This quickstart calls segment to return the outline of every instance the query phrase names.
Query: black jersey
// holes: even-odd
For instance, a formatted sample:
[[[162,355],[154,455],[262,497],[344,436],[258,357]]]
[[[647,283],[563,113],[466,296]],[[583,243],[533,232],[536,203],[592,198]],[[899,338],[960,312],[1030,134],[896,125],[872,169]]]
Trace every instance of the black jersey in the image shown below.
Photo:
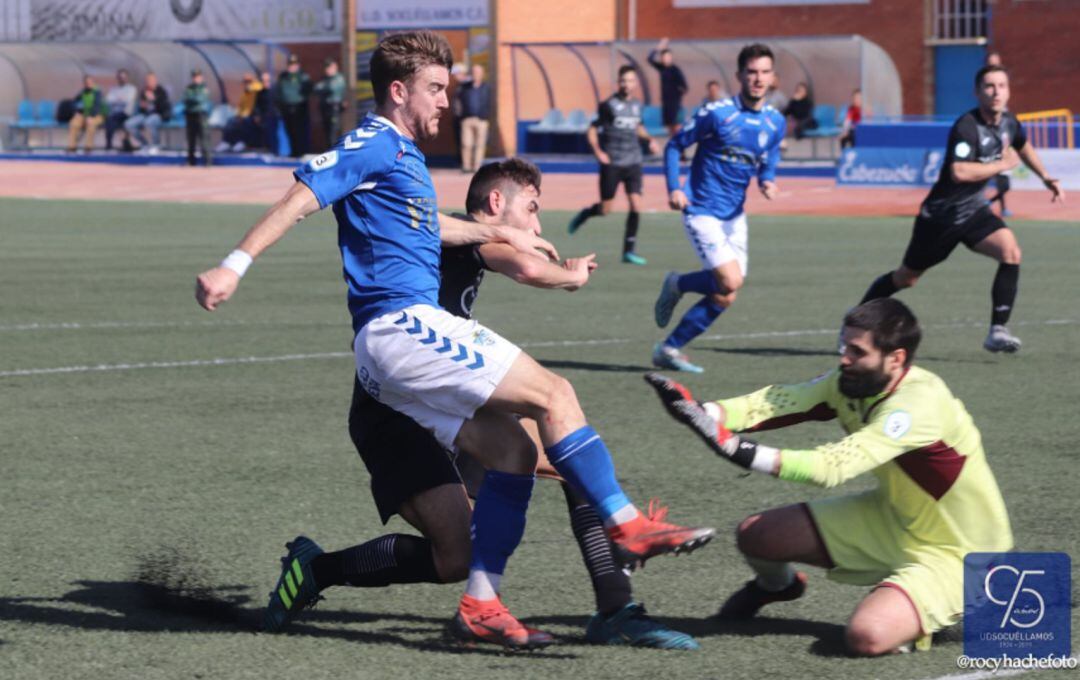
[[[995,126],[985,122],[977,109],[973,109],[959,118],[950,130],[945,157],[939,178],[922,204],[921,214],[938,222],[961,224],[967,221],[977,212],[988,205],[983,191],[990,178],[979,182],[957,182],[952,179],[951,170],[954,162],[971,162],[988,163],[1000,160],[1006,147],[1011,146],[1018,151],[1026,144],[1027,138],[1022,126],[1013,114],[1005,111],[999,124]]]
[[[489,269],[479,252],[479,245],[471,245],[442,248],[440,267],[441,280],[439,294],[439,304],[452,314],[465,318],[471,318],[472,307],[483,279],[484,271]]]
[[[611,160],[611,165],[618,166],[640,165],[643,161],[641,143],[638,134],[638,129],[642,122],[642,103],[634,98],[623,99],[616,94],[601,103],[598,110],[598,116],[594,124],[597,128],[601,149],[608,154]]]

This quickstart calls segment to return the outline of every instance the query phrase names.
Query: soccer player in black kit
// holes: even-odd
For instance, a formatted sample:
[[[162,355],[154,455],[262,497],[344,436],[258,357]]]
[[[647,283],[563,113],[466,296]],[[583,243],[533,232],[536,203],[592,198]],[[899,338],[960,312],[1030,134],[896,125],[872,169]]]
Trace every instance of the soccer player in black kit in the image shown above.
[[[465,452],[447,452],[431,433],[409,417],[372,398],[354,376],[354,391],[349,417],[350,437],[371,475],[371,492],[384,525],[395,513],[414,526],[422,535],[391,533],[336,552],[323,553],[312,561],[313,578],[320,589],[336,586],[377,587],[418,582],[447,583],[465,579],[470,555],[468,496],[476,498],[485,470]],[[630,581],[614,553],[600,517],[584,497],[566,483],[541,454],[536,475],[561,481],[573,530],[593,585],[598,610],[587,625],[585,639],[592,643],[695,651],[700,646],[691,636],[669,628],[647,614],[643,606],[633,600]],[[451,314],[472,319],[472,307],[486,271],[494,271],[528,286],[573,291],[587,284],[596,266],[594,253],[556,263],[527,255],[520,256],[500,242],[481,247],[463,246],[442,249],[439,303]],[[541,173],[536,166],[518,158],[483,165],[471,179],[466,204],[468,219],[503,223],[518,228],[539,231]],[[521,425],[537,443],[540,436],[534,421],[522,418]],[[440,488],[455,492],[435,495]],[[482,334],[474,342],[483,344]]]
[[[618,91],[600,104],[597,118],[587,131],[587,139],[600,165],[600,202],[581,210],[569,223],[569,233],[574,234],[590,217],[608,214],[619,185],[624,185],[629,204],[624,236],[622,262],[642,266],[648,262],[635,252],[642,197],[642,168],[643,158],[641,142],[646,141],[652,154],[659,154],[659,148],[642,123],[642,102],[635,98],[639,85],[637,73],[632,66],[624,65],[618,71]]]
[[[992,310],[990,330],[983,344],[987,351],[1013,353],[1020,349],[1021,341],[1006,328],[1017,295],[1021,258],[1021,251],[1014,234],[999,217],[993,214],[983,192],[989,180],[1023,162],[1041,179],[1055,201],[1066,198],[1058,179],[1050,178],[1016,117],[1007,111],[1009,96],[1009,79],[1006,69],[996,64],[980,68],[975,78],[975,92],[979,106],[960,117],[952,127],[940,176],[923,203],[914,224],[912,236],[900,267],[877,278],[867,291],[862,301],[890,296],[899,290],[913,286],[928,269],[944,261],[959,243],[1000,263],[991,288]]]

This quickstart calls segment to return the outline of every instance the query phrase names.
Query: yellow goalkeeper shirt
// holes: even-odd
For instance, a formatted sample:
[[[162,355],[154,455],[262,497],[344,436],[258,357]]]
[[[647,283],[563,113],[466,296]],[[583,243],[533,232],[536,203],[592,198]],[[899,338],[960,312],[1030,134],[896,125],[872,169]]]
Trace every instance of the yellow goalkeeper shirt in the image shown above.
[[[718,402],[726,412],[726,426],[734,432],[769,430],[808,420],[838,420],[848,435],[844,439],[807,450],[782,450],[780,478],[831,487],[869,471],[879,480],[878,494],[906,535],[904,542],[955,547],[963,551],[1008,551],[1014,544],[1006,508],[982,447],[981,437],[969,413],[938,376],[913,365],[892,391],[869,398],[853,399],[840,393],[838,368],[808,383],[770,386],[751,394]]]

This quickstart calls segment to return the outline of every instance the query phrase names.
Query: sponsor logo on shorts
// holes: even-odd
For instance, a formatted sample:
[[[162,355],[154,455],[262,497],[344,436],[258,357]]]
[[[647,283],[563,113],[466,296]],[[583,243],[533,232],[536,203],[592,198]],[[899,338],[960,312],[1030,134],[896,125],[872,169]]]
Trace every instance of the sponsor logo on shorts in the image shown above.
[[[371,397],[378,399],[380,392],[380,383],[372,378],[367,368],[363,366],[358,369],[357,375],[362,387],[366,390]]]
[[[964,561],[964,654],[969,657],[982,658],[996,657],[1017,658],[1070,655],[1071,642],[1071,559],[1066,553],[969,553]]]
[[[906,434],[910,429],[912,421],[910,414],[902,410],[897,410],[892,412],[886,417],[884,425],[884,433],[891,439],[898,440]]]

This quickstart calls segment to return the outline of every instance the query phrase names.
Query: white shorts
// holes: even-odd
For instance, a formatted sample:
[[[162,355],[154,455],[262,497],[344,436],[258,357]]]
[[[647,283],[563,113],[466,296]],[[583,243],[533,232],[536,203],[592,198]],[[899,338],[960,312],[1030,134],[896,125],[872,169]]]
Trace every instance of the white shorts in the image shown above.
[[[695,215],[684,214],[684,229],[704,267],[710,269],[715,269],[731,261],[737,261],[743,276],[748,274],[748,232],[745,212],[731,219],[722,220],[712,216],[699,214]]]
[[[520,348],[473,320],[464,319],[428,305],[413,305],[403,310],[374,318],[361,328],[354,341],[357,377],[367,392],[378,401],[408,416],[430,431],[443,446],[450,450],[464,421],[473,417],[475,411],[487,401],[520,352]]]

